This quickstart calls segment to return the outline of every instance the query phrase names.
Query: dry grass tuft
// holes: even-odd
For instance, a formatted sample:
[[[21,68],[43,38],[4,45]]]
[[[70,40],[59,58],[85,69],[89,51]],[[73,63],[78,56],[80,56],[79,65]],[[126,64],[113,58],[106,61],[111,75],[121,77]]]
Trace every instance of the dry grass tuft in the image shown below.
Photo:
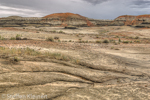
[[[53,37],[49,37],[45,40],[49,41],[54,42],[54,41]]]
[[[35,49],[26,48],[22,49],[18,49],[12,48],[12,49],[1,47],[0,48],[0,53],[1,51],[0,57],[4,59],[8,59],[10,63],[14,63],[12,64],[19,62],[19,60],[20,62],[19,57],[32,56],[33,59],[28,59],[30,60],[34,60],[34,58],[38,58],[36,57],[43,59],[47,58],[49,59],[53,59],[65,61],[72,61],[72,58],[69,56],[58,53],[42,52],[44,53],[34,50]]]

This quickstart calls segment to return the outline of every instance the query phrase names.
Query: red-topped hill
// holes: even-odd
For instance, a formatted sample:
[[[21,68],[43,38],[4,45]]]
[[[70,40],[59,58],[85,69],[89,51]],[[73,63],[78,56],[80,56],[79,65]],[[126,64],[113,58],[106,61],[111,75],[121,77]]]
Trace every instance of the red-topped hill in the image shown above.
[[[51,14],[44,17],[45,18],[50,18],[55,17],[64,18],[73,17],[80,18],[82,16],[78,14],[68,13],[53,13],[55,14]]]
[[[124,16],[120,16],[115,19],[116,20],[120,20],[124,21],[124,25],[135,25],[140,24],[145,21],[150,20],[150,15],[141,15],[137,16],[127,15],[122,15]]]
[[[55,19],[56,18],[63,22],[65,22],[72,20],[70,21],[75,20],[73,21],[77,20],[76,21],[80,20],[86,22],[87,26],[92,26],[92,23],[85,17],[78,14],[68,13],[53,13],[55,14],[51,14],[44,17],[43,18],[49,19],[50,18],[54,18]],[[68,23],[64,23],[66,24]]]

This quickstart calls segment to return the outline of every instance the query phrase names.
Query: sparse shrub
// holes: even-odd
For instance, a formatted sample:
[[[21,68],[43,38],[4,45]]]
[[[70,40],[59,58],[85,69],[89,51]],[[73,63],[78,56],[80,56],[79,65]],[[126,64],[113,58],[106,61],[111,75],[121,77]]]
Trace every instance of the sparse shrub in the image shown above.
[[[115,48],[115,50],[121,50],[119,48]]]
[[[130,37],[126,36],[121,37],[123,38],[130,39],[128,38]]]
[[[128,45],[129,41],[123,41],[123,43],[127,43]]]
[[[117,82],[120,83],[121,82],[120,79],[117,79]]]
[[[17,34],[16,36],[16,40],[21,40],[21,35]]]
[[[49,37],[45,40],[49,41],[54,42],[54,39],[51,37]]]
[[[104,40],[103,43],[109,43],[109,41],[108,40]]]
[[[0,50],[5,50],[5,47],[0,46]]]
[[[34,50],[35,49],[31,49],[28,47],[24,49],[24,54],[28,55],[37,56],[41,54],[42,53]]]
[[[108,41],[113,42],[115,41],[112,39]]]
[[[115,45],[117,45],[119,44],[115,42]]]
[[[39,29],[39,31],[44,31],[41,29]]]
[[[79,43],[82,43],[82,40],[81,42],[82,38],[79,38]]]
[[[80,63],[80,60],[76,59],[75,60],[74,58],[73,63],[78,64]]]
[[[96,43],[103,43],[99,40],[97,40]]]
[[[137,37],[136,35],[135,39],[139,39],[138,35]]]
[[[50,32],[56,33],[58,31],[54,30]]]
[[[19,61],[18,57],[11,57],[10,59],[9,57],[9,62],[12,64],[17,64]]]
[[[54,39],[57,40],[60,38],[56,36],[55,35]]]
[[[11,37],[10,40],[16,40],[16,38],[15,37]]]
[[[95,43],[95,41],[89,41],[89,43]]]
[[[119,37],[119,42],[121,42],[121,39]]]
[[[99,38],[99,36],[96,36],[96,38]]]
[[[86,41],[82,41],[82,43],[86,43]]]
[[[99,38],[98,34],[97,36],[96,34],[96,38]]]
[[[1,36],[0,36],[0,40],[6,40]]]
[[[110,31],[107,30],[102,30],[98,33],[101,34],[103,34]]]
[[[8,48],[0,47],[0,52],[5,55],[4,56],[3,58],[5,58],[3,59],[7,58],[9,62],[9,63],[13,64],[17,64],[20,60],[19,58],[20,56],[24,56],[26,55],[33,56],[29,59],[32,60],[36,60],[35,58],[37,57],[42,59],[46,57],[50,59],[54,59],[66,61],[73,61],[73,58],[69,56],[58,53],[43,52],[40,52],[36,50],[28,48],[29,47],[22,49],[18,49],[14,48],[10,49]],[[8,54],[10,55],[9,59],[7,55],[4,54]],[[17,55],[18,56],[13,56],[13,55]],[[22,60],[22,57],[21,58]]]
[[[114,47],[111,47],[111,49],[114,49]]]
[[[86,43],[86,41],[79,41],[79,43]]]
[[[133,37],[129,37],[129,39],[133,39]]]
[[[59,33],[66,33],[64,32],[60,30]]]
[[[63,60],[64,61],[68,61],[72,59],[68,56],[62,55],[64,54],[56,53],[52,53],[46,52],[45,55],[52,59]]]
[[[72,40],[69,40],[69,42],[72,42]]]
[[[58,42],[61,42],[59,39]]]
[[[81,41],[83,39],[80,38],[79,40]]]
[[[77,37],[79,37],[79,34],[76,34]]]
[[[60,30],[59,33],[63,33],[64,32]]]
[[[88,43],[88,40],[86,40],[86,43]]]
[[[16,62],[20,62],[19,61],[18,57],[14,57],[14,61]]]
[[[141,43],[140,42],[139,40],[137,40],[133,42],[137,43]]]
[[[23,35],[17,34],[16,37],[21,37]]]
[[[116,38],[119,38],[119,36],[116,36]]]

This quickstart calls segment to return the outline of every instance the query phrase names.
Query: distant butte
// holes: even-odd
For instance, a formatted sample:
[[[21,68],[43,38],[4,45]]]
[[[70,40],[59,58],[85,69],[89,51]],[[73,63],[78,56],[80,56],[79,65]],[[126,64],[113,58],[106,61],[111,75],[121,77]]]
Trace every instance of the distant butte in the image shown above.
[[[138,25],[146,23],[144,22],[149,22],[150,20],[150,15],[141,15],[137,16],[127,15],[122,15],[124,16],[120,16],[115,19],[116,20],[122,21],[121,20],[124,22],[124,25],[128,25],[129,26],[134,25]]]
[[[77,20],[78,21],[79,20],[83,22],[83,21],[86,22],[87,26],[92,26],[92,23],[85,17],[78,14],[68,13],[53,13],[55,14],[51,14],[44,17],[42,18],[50,18],[48,19],[53,18],[58,20],[55,21],[60,20],[64,23],[61,24],[68,25],[69,20],[70,21],[74,21]]]

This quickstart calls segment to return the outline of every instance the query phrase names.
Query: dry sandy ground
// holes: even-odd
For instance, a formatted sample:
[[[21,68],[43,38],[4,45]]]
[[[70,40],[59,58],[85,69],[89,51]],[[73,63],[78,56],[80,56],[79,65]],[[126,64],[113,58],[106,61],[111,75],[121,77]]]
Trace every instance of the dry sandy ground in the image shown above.
[[[39,100],[37,99],[46,100],[150,100],[150,43],[148,43],[150,36],[148,33],[149,29],[137,29],[129,27],[115,27],[102,27],[84,28],[80,28],[76,30],[66,30],[62,28],[40,28],[43,30],[36,29],[32,27],[29,27],[25,29],[21,28],[0,28],[0,33],[2,37],[7,38],[15,37],[18,33],[25,37],[33,40],[0,40],[0,46],[4,47],[13,48],[24,48],[28,47],[37,51],[43,52],[60,53],[62,54],[78,60],[79,63],[74,63],[67,61],[45,58],[47,57],[37,57],[21,55],[19,64],[11,64],[7,63],[6,59],[6,55],[1,54],[0,65],[0,92],[1,100],[11,100],[9,95],[15,96],[17,100],[29,100],[32,96],[24,98],[19,97],[15,94],[26,96],[29,94],[43,96],[47,96],[44,98],[40,97],[36,97],[32,99]],[[126,44],[122,43],[116,45],[113,43],[103,44],[95,43],[89,43],[67,42],[55,42],[45,41],[46,38],[50,36],[54,37],[59,36],[60,40],[63,41],[70,40],[75,41],[79,41],[78,39],[94,41],[98,40],[107,39],[111,39],[117,35],[122,39],[130,40],[129,39],[125,37],[133,36],[132,37],[138,36],[140,41],[145,41],[140,43],[130,43]],[[58,33],[51,33],[55,29]],[[59,33],[60,29],[66,33]],[[98,33],[98,39],[94,36]],[[118,38],[113,38],[118,41]],[[134,41],[137,39],[130,39]],[[147,41],[144,39],[147,38]],[[74,34],[70,34],[74,32]]]

